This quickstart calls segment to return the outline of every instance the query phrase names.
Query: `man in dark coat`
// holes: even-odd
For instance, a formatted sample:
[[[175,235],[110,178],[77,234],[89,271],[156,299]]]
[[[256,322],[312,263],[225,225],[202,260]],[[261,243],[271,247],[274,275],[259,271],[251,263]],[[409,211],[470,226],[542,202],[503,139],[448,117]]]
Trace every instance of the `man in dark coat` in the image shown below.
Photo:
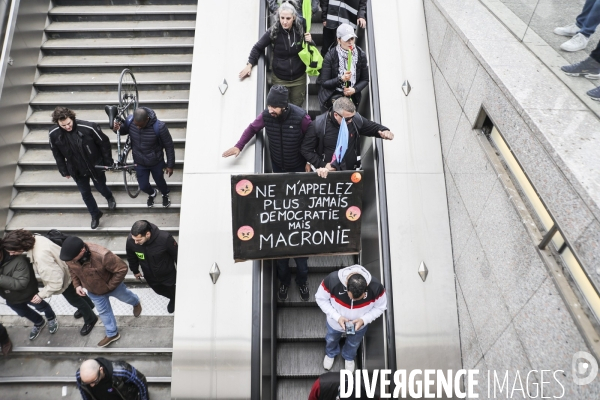
[[[328,0],[320,0],[320,5],[322,12],[323,32],[322,47],[321,52],[324,57],[332,44],[335,43],[336,35],[336,30],[340,24],[345,23],[349,24],[354,30],[358,26],[362,28],[366,27],[367,0],[343,0],[332,2]]]
[[[305,110],[288,102],[288,89],[280,85],[275,85],[270,89],[267,99],[267,107],[246,129],[237,144],[223,153],[222,157],[238,156],[244,147],[257,132],[264,128],[269,141],[269,147],[273,173],[294,172],[311,172],[310,167],[299,151],[305,134],[309,129],[311,122],[310,117]],[[296,281],[302,301],[309,301],[309,289],[307,284],[308,266],[308,257],[299,257],[294,259],[297,267]],[[291,273],[289,267],[289,259],[277,259],[278,276],[280,281],[278,297],[281,301],[286,300],[288,296],[287,292],[291,282]]]
[[[113,129],[124,135],[130,134],[133,157],[136,167],[137,178],[140,190],[148,194],[147,207],[153,207],[158,191],[152,188],[149,180],[151,174],[158,188],[162,194],[162,205],[165,209],[171,205],[169,194],[170,191],[164,177],[164,172],[171,178],[175,164],[175,153],[173,139],[164,122],[158,120],[155,111],[146,107],[139,107],[134,112],[133,122],[128,126],[115,121]],[[164,161],[166,151],[167,162]]]
[[[83,362],[81,366],[76,373],[77,386],[80,391],[83,400],[110,400],[114,399],[123,400],[149,400],[149,397],[146,378],[142,373],[131,365],[124,361],[112,361],[101,357],[94,359],[89,359]]]
[[[106,177],[104,171],[94,167],[98,165],[111,166],[113,162],[110,141],[97,124],[89,121],[80,120],[75,118],[76,114],[71,110],[65,107],[57,107],[52,114],[52,121],[56,124],[49,129],[49,140],[51,149],[61,175],[68,179],[72,177],[76,183],[88,210],[92,217],[91,228],[96,229],[103,214],[100,210],[91,192],[89,180],[92,179],[94,186],[107,200],[109,210],[113,211],[116,207],[116,202],[111,191],[106,185]]]
[[[176,278],[176,267],[178,251],[178,244],[170,233],[161,230],[155,225],[145,220],[140,220],[133,224],[130,235],[127,237],[126,250],[129,267],[139,281],[143,276],[148,284],[156,293],[170,299],[166,309],[173,314],[175,306]],[[141,265],[143,274],[138,270]]]

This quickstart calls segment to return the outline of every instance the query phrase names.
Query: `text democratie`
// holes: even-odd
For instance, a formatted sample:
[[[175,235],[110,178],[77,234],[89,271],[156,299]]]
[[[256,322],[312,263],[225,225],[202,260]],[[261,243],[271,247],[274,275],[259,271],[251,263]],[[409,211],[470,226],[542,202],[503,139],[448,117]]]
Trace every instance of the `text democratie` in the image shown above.
[[[407,370],[392,371],[388,369],[376,370],[372,372],[365,370],[357,370],[353,373],[347,370],[340,370],[340,398],[360,398],[363,393],[368,398],[373,398],[377,395],[381,398],[403,399],[408,398],[414,399],[429,398],[433,399],[452,398],[480,398],[475,389],[479,384],[479,370],[458,370],[453,374],[453,370],[415,369],[407,374]],[[502,398],[516,399],[543,398],[563,398],[565,390],[558,378],[564,376],[564,370],[532,370],[522,376],[518,369],[514,375],[514,380],[508,370],[503,374],[487,370],[487,399]],[[555,382],[559,385],[563,393],[559,396],[548,397],[549,387]],[[535,373],[540,373],[539,383]],[[461,384],[464,378],[466,387]]]

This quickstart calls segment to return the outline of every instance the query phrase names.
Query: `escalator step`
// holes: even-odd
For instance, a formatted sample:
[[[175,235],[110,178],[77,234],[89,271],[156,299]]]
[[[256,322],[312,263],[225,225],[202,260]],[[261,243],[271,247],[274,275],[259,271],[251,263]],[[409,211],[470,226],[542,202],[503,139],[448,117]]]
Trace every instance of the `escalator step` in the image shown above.
[[[277,383],[277,400],[303,399],[307,399],[311,389],[316,379],[287,379],[279,379]]]
[[[294,342],[292,343],[278,343],[277,348],[277,375],[280,377],[317,377],[325,372],[323,365],[323,361],[325,353],[325,342],[308,343],[300,342]],[[344,363],[341,356],[337,356],[331,371],[338,371],[344,367]]]
[[[319,307],[287,308],[281,308],[278,310],[277,321],[278,327],[277,334],[278,340],[303,341],[310,340],[323,341],[326,334],[325,315]]]
[[[307,279],[310,295],[309,300],[305,302],[301,300],[299,291],[295,282],[295,274],[292,275],[292,284],[288,291],[288,300],[282,302],[278,301],[278,307],[316,307],[316,304],[314,296],[323,279],[328,275],[328,273],[318,272],[311,272],[311,267],[309,267],[309,274]]]

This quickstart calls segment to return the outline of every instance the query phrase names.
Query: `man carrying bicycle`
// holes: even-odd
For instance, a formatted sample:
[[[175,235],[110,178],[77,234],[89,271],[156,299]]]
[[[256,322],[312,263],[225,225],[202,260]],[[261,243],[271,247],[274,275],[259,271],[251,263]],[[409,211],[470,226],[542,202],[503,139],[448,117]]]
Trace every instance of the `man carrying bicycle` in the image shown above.
[[[94,167],[98,165],[113,166],[110,141],[97,124],[93,122],[76,119],[73,111],[65,107],[58,106],[52,114],[52,121],[56,124],[49,129],[49,140],[51,149],[61,175],[68,179],[73,178],[76,183],[85,204],[92,217],[91,228],[96,229],[103,214],[100,210],[92,194],[89,180],[92,179],[94,186],[107,200],[109,210],[113,211],[116,207],[116,202],[111,191],[107,186],[105,172]]]
[[[170,132],[164,123],[158,120],[154,111],[146,107],[139,107],[134,111],[133,119],[129,125],[125,122],[122,126],[116,119],[113,128],[115,132],[119,130],[122,135],[130,134],[133,157],[136,168],[137,178],[140,190],[148,194],[147,207],[153,207],[158,191],[152,188],[149,179],[151,174],[162,195],[162,205],[166,208],[170,206],[169,189],[165,180],[164,175],[172,176],[175,162],[175,154],[173,141]],[[165,164],[164,156],[165,151],[167,160]]]

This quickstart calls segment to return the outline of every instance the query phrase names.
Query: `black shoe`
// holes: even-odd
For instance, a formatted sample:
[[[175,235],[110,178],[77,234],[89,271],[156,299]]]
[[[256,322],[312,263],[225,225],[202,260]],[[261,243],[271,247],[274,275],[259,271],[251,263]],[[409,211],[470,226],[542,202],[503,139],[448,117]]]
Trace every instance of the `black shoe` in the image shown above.
[[[175,306],[175,300],[173,299],[171,299],[168,304],[167,307],[167,311],[172,314],[174,312]]]
[[[83,317],[82,313],[78,310],[73,314],[75,315],[73,315],[75,319],[79,319]]]
[[[112,195],[108,200],[107,198],[108,204],[108,208],[111,212],[112,211],[116,209],[116,201]]]
[[[171,204],[168,192],[167,194],[162,194],[162,204],[164,208],[168,208]]]
[[[281,301],[283,301],[287,300],[288,296],[288,286],[285,285],[281,283],[279,288],[278,295],[278,299]]]
[[[89,324],[84,324],[80,331],[80,335],[82,336],[86,336],[91,332],[98,320],[98,318],[95,318],[97,319],[93,322]]]
[[[302,301],[308,301],[309,299],[309,289],[307,283],[305,283],[299,286],[299,288],[300,296]]]
[[[147,206],[149,207],[153,207],[154,205],[154,200],[158,193],[156,189],[155,188],[153,195],[149,195],[147,201]]]
[[[96,229],[99,225],[100,218],[104,215],[103,214],[100,210],[97,215],[94,217],[92,217],[91,224],[91,229]]]

